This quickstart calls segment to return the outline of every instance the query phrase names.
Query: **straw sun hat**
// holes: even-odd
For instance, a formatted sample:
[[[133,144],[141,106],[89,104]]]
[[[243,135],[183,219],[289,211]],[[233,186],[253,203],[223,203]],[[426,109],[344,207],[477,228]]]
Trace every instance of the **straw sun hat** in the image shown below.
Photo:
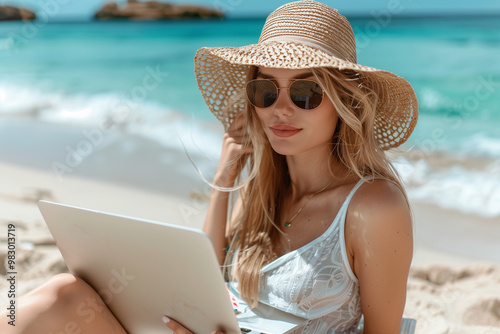
[[[389,149],[400,145],[407,140],[416,125],[418,116],[418,103],[411,85],[404,79],[392,73],[357,64],[355,40],[352,28],[346,18],[336,10],[322,3],[310,0],[302,0],[283,5],[268,16],[257,44],[240,47],[205,47],[198,50],[195,57],[195,74],[200,91],[211,112],[222,122],[226,129],[237,113],[245,111],[245,94],[237,94],[245,88],[249,69],[253,66],[287,69],[297,69],[327,67],[357,72],[363,84],[369,86],[379,96],[379,103],[375,117],[375,136],[383,149]]]

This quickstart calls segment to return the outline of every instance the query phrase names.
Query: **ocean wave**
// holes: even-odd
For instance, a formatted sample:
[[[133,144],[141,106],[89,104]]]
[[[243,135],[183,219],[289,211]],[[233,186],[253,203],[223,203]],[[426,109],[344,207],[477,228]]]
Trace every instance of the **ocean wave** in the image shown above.
[[[421,88],[418,93],[419,99],[419,107],[432,112],[449,108],[452,103],[451,99],[445,96],[438,90],[434,88],[425,86],[426,87]]]
[[[437,152],[417,160],[410,159],[409,155],[396,157],[394,164],[404,181],[411,200],[436,204],[444,208],[490,218],[500,217],[500,168],[500,160],[486,157],[475,159],[465,156],[455,156],[447,152]]]
[[[464,151],[472,155],[479,156],[487,156],[498,159],[500,154],[500,138],[496,138],[482,133],[478,133],[469,137],[462,145]]]
[[[450,121],[454,117],[459,117],[465,120],[473,120],[494,122],[498,125],[500,121],[500,115],[497,111],[499,110],[500,96],[497,91],[500,86],[500,74],[491,75],[474,73],[467,75],[463,75],[456,79],[457,82],[467,82],[462,86],[455,84],[449,79],[435,78],[433,83],[422,85],[417,90],[417,94],[419,102],[419,111],[423,114],[439,116],[443,119]]]
[[[0,82],[0,115],[13,116],[19,119],[25,118],[52,124],[71,125],[76,129],[84,127],[87,134],[100,132],[107,133],[114,132],[126,137],[141,137],[181,154],[192,157],[197,168],[208,176],[216,167],[221,146],[222,129],[217,121],[209,122],[202,121],[161,104],[148,101],[136,101],[126,96],[116,93],[110,93],[93,95],[83,94],[69,94],[32,87],[7,85]],[[406,183],[411,200],[435,203],[442,207],[488,217],[500,217],[500,139],[483,132],[447,141],[438,150],[428,151],[418,151],[417,147],[395,157],[395,165]],[[124,150],[112,154],[138,154],[134,151]],[[424,121],[423,126],[434,126]],[[167,160],[180,155],[172,154]]]
[[[216,122],[202,122],[162,104],[150,101],[137,101],[123,94],[115,93],[106,93],[93,95],[83,94],[67,94],[63,92],[51,91],[36,87],[16,86],[0,82],[0,116],[24,117],[50,123],[73,125],[107,133],[118,131],[123,134],[136,135],[152,140],[172,149],[179,151],[202,155],[215,159],[220,153],[222,129],[217,127]]]

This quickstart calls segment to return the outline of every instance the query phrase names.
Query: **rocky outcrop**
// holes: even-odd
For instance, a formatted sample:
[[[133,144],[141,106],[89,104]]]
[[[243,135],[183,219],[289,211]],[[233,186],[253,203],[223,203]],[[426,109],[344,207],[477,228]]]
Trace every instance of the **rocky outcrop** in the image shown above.
[[[36,19],[36,15],[32,12],[26,9],[22,8],[20,9],[15,7],[9,6],[0,6],[0,21],[21,20],[32,20]]]
[[[95,15],[95,18],[100,19],[127,19],[144,20],[167,19],[196,18],[219,18],[223,17],[222,12],[194,5],[185,5],[165,3],[156,1],[147,1],[143,2],[133,1],[129,1],[126,6],[122,7],[118,6],[115,2],[106,3]]]

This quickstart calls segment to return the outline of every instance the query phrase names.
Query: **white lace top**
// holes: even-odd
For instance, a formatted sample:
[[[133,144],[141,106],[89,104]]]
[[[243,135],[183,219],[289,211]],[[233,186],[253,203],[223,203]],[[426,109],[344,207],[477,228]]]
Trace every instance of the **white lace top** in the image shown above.
[[[308,319],[307,323],[298,333],[318,334],[331,333],[358,333],[358,325],[362,316],[358,281],[351,269],[347,257],[344,234],[344,229],[347,209],[351,199],[358,188],[365,182],[361,179],[350,192],[329,228],[318,238],[298,249],[284,255],[263,267],[261,271],[259,298],[260,302],[302,318]]]

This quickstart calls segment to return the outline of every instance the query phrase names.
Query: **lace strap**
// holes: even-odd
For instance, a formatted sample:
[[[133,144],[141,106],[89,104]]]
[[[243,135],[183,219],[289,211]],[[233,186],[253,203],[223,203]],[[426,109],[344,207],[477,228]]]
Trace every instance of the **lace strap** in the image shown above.
[[[345,268],[349,276],[357,283],[357,278],[351,268],[348,260],[345,239],[345,227],[347,211],[350,202],[355,193],[361,186],[365,181],[364,179],[360,179],[357,183],[353,188],[347,197],[343,205],[344,206],[342,214],[340,218],[339,235],[339,239],[341,252]],[[371,176],[366,178],[367,181],[375,179]]]

